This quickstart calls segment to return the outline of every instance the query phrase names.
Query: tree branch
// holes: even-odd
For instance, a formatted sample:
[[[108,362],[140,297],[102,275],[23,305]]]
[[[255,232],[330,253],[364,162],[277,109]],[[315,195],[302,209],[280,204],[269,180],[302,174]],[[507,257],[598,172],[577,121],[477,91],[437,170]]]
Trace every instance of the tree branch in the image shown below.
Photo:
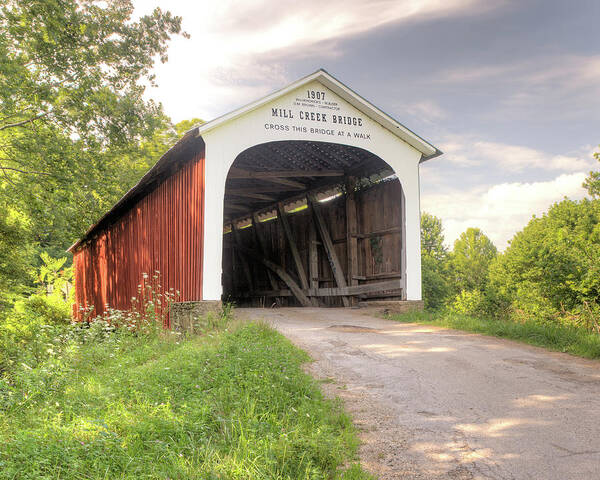
[[[5,171],[10,170],[8,171],[13,171],[25,174],[30,174],[41,175],[52,176],[52,174],[47,172],[29,171],[27,171],[15,168],[9,167],[5,167],[1,165],[0,166],[0,170]]]
[[[33,117],[22,121],[0,126],[0,131],[2,131],[9,128],[13,128],[17,127],[22,126],[28,123],[31,123],[47,115],[47,113],[43,113],[37,115]]]

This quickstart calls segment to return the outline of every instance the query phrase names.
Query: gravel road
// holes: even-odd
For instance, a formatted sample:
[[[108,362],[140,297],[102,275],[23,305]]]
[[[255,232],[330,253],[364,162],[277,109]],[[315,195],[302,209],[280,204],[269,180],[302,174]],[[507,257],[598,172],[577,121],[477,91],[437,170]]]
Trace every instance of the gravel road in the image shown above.
[[[313,375],[322,379],[325,393],[341,397],[360,431],[363,443],[360,452],[362,464],[381,479],[475,479],[600,480],[600,362],[589,361],[504,340],[434,327],[398,323],[370,316],[363,311],[350,309],[287,308],[283,309],[238,309],[237,316],[246,319],[264,319],[316,359],[308,368]]]

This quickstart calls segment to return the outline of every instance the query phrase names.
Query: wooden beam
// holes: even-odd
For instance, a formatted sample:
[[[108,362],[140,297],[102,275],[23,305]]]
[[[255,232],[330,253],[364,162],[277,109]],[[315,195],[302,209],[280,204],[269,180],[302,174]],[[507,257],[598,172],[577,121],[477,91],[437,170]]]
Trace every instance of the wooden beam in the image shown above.
[[[356,177],[345,177],[346,192],[345,201],[346,224],[347,264],[348,285],[359,285],[355,277],[358,273],[358,243],[355,235],[357,232],[357,215],[355,197]],[[357,305],[357,299],[352,297],[351,301],[352,305]]]
[[[311,206],[316,225],[320,235],[327,254],[328,258],[336,283],[339,288],[343,288],[347,286],[343,273],[343,271],[330,236],[315,195],[310,193],[308,196],[308,200]],[[344,307],[350,307],[350,302],[347,297],[343,297],[342,299]]]
[[[287,272],[280,266],[268,260],[253,250],[243,246],[239,246],[240,249],[249,255],[262,263],[276,273],[288,287],[301,304],[306,307],[312,306],[309,299],[303,291]]]
[[[225,203],[225,208],[230,210],[239,211],[247,211],[248,209],[248,207],[247,206],[239,205],[234,203],[228,202]]]
[[[237,196],[247,198],[252,198],[260,200],[269,201],[273,202],[275,199],[274,197],[270,196],[260,193],[231,193],[227,190],[226,195]]]
[[[303,192],[298,192],[290,193],[290,196],[282,200],[286,204],[288,204],[306,199],[307,195],[311,193],[321,193],[330,190],[336,190],[339,185],[339,181],[334,183],[329,183],[320,185]],[[276,203],[259,208],[256,212],[259,215],[276,210]],[[273,190],[272,187],[264,187],[263,191],[267,191],[271,192],[276,191],[280,193],[286,190],[285,189]],[[244,220],[248,217],[243,216],[239,216],[231,220],[236,221]],[[226,188],[226,195],[232,190],[236,192],[241,189],[237,188],[232,189]],[[256,187],[249,190],[254,190],[260,187]]]
[[[254,290],[252,277],[248,262],[245,254],[238,251],[243,248],[241,241],[238,230],[234,223],[232,223],[232,229],[233,237],[235,244],[235,248],[240,258],[242,265],[250,290]]]
[[[381,293],[382,296],[387,294],[382,293],[400,289],[402,283],[400,279],[395,280],[352,286],[348,286],[341,288],[321,288],[304,290],[304,294],[315,297],[327,297],[340,296],[361,295]],[[241,297],[249,297],[262,296],[267,297],[280,296],[280,297],[293,295],[292,290],[282,289],[268,290],[243,292],[238,295]],[[397,293],[392,295],[397,297]]]
[[[299,190],[303,190],[307,188],[307,186],[300,182],[292,180],[276,177],[266,177],[264,178],[260,178],[259,180],[267,182],[275,183],[287,186]]]
[[[225,195],[229,194],[233,195],[237,194],[258,193],[272,193],[293,190],[298,190],[295,188],[285,188],[274,186],[254,186],[256,187],[234,188],[225,188]]]
[[[400,278],[395,280],[390,280],[381,282],[337,288],[320,288],[313,294],[317,296],[346,296],[359,295],[363,294],[381,292],[400,289],[402,288],[402,282]],[[314,293],[309,290],[309,294]]]
[[[257,214],[253,214],[252,221],[253,221],[254,231],[260,247],[262,255],[266,258],[268,257],[268,250],[261,226]],[[267,273],[269,281],[273,290],[279,289],[278,283],[271,270],[267,268]]]
[[[249,292],[242,292],[236,296],[242,298],[265,297],[288,297],[293,296],[292,292],[286,288],[284,289],[262,290],[251,291]]]
[[[397,233],[402,233],[402,228],[400,227],[392,227],[387,229],[376,231],[364,233],[355,233],[354,236],[361,239],[368,238],[375,236],[382,236]]]
[[[311,214],[309,228],[309,243],[308,247],[309,255],[309,282],[310,288],[315,290],[319,287],[318,268],[318,246],[316,228]],[[314,306],[318,306],[318,300],[313,297],[312,300]]]
[[[286,236],[287,242],[291,252],[302,288],[307,290],[309,286],[304,268],[297,247],[295,239],[292,233],[287,214],[285,211],[283,203],[279,202],[277,205],[278,213],[278,218],[282,226],[284,232]]]
[[[402,273],[398,272],[386,272],[384,273],[379,273],[366,276],[356,276],[354,277],[358,280],[371,280],[380,279],[399,278],[403,278],[403,277]]]
[[[323,177],[339,177],[344,175],[344,172],[340,170],[292,170],[270,171],[250,171],[233,167],[231,167],[228,178],[234,179],[255,178],[260,179],[274,177],[280,178]]]

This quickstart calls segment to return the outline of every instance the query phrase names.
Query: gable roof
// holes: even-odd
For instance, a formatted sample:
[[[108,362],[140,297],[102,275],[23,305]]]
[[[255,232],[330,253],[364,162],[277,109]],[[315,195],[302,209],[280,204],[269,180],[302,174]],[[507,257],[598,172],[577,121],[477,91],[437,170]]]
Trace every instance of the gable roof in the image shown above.
[[[361,112],[422,153],[422,162],[441,155],[441,151],[374,105],[363,98],[323,69],[319,70],[277,91],[258,100],[208,122],[197,126],[197,135],[210,131],[287,94],[313,81],[318,81]]]

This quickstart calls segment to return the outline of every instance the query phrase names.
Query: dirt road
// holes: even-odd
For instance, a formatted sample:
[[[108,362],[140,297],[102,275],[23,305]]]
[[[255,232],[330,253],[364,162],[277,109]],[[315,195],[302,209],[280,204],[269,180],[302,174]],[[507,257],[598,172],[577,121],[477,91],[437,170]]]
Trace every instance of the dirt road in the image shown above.
[[[325,390],[342,398],[360,430],[363,443],[360,453],[363,465],[382,479],[478,479],[591,480],[600,479],[600,362],[588,361],[508,341],[433,327],[397,323],[369,316],[359,309],[239,309],[238,316],[266,320],[298,345],[310,352],[315,361],[309,368],[316,377],[336,380],[322,383]]]

